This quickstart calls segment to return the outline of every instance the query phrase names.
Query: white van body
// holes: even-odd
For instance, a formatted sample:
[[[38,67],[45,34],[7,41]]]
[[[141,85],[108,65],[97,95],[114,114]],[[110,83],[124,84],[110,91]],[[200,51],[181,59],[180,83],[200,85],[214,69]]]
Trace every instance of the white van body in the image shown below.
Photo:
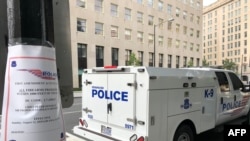
[[[140,67],[120,67],[103,67],[84,70],[82,77],[82,116],[79,121],[79,125],[74,127],[74,133],[85,138],[96,141],[109,141],[113,140],[130,141],[177,141],[182,139],[193,140],[195,135],[214,128],[241,117],[248,117],[249,123],[249,116],[250,94],[245,90],[241,81],[233,72],[225,70],[205,68],[170,69],[166,68]]]

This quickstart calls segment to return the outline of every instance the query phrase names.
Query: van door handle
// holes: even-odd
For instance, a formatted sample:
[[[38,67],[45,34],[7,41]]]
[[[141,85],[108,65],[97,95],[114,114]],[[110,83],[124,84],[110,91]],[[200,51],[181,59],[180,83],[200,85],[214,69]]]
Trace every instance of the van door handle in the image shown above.
[[[108,103],[110,104],[107,104],[107,112],[109,115],[109,112],[112,112],[112,103]]]
[[[236,95],[234,95],[234,101],[236,101]]]
[[[220,100],[221,104],[223,104],[223,98],[222,96]]]

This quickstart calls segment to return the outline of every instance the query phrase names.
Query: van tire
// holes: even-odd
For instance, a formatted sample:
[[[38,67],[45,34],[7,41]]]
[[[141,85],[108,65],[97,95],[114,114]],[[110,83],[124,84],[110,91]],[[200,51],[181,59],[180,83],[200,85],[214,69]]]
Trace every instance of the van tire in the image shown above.
[[[247,115],[246,124],[249,125],[250,125],[250,110]]]
[[[194,133],[191,127],[185,124],[181,125],[180,124],[180,128],[179,126],[176,132],[175,131],[174,140],[172,141],[194,141]]]

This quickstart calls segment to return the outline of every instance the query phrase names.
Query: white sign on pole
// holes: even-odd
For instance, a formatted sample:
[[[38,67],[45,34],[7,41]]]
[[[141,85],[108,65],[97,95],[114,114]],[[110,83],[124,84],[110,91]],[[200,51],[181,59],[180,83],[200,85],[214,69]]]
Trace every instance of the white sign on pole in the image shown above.
[[[22,45],[17,45],[8,47],[8,55],[5,80],[4,97],[2,113],[2,124],[1,141],[64,141],[66,140],[64,124],[63,120],[60,96],[55,55],[55,50],[56,49],[42,46]]]

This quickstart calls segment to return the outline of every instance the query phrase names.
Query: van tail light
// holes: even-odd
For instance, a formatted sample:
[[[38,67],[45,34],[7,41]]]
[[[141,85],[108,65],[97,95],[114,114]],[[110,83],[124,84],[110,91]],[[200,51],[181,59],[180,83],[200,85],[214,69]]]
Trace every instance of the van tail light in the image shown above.
[[[137,141],[144,141],[144,137],[141,136]]]
[[[145,141],[144,137],[142,135],[140,138],[136,138],[139,137],[135,134],[130,137],[130,141]]]

